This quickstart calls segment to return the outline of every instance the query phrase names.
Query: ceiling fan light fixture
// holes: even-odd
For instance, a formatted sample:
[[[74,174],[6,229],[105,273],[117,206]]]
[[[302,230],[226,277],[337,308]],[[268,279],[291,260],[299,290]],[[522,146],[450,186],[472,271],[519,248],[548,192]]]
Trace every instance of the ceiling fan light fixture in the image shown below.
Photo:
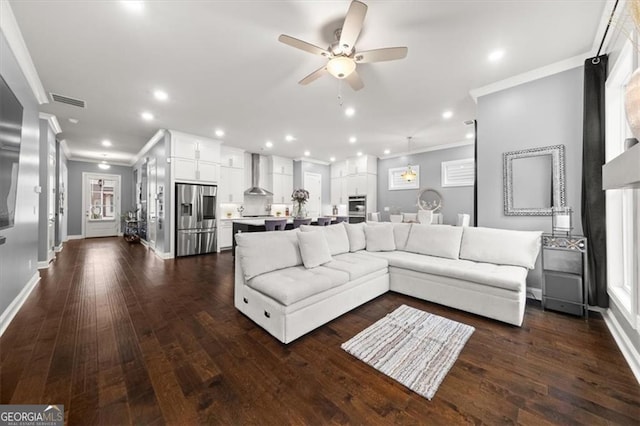
[[[331,59],[328,61],[326,68],[329,73],[335,77],[339,79],[343,79],[350,75],[354,71],[356,67],[356,63],[351,58],[343,56],[339,56]]]

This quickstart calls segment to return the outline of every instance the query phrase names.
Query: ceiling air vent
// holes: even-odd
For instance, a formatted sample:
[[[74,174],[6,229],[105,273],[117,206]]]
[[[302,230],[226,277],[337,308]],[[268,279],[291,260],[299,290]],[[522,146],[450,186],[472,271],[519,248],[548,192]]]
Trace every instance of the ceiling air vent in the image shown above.
[[[73,106],[82,108],[86,108],[86,103],[82,100],[69,97],[54,93],[50,93],[51,99],[55,102],[57,102],[67,104]]]

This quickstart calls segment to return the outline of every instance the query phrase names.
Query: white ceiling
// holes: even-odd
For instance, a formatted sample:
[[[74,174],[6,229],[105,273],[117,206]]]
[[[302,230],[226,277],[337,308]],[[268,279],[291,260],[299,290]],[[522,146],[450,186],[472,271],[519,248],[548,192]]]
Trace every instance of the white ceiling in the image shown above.
[[[140,12],[132,12],[123,1],[14,1],[10,3],[45,90],[87,101],[86,110],[57,103],[42,105],[42,111],[57,115],[73,159],[101,159],[105,152],[113,163],[128,163],[160,127],[216,138],[213,130],[224,128],[223,142],[255,152],[264,151],[295,158],[309,150],[313,159],[328,161],[331,156],[343,159],[359,151],[381,157],[385,148],[395,152],[406,151],[406,136],[413,136],[412,149],[463,142],[468,129],[462,121],[475,118],[475,106],[469,90],[572,57],[592,52],[602,14],[612,8],[605,0],[380,1],[366,0],[369,8],[356,50],[408,45],[408,57],[401,61],[357,65],[366,87],[357,93],[342,84],[343,107],[338,106],[339,83],[329,76],[303,87],[296,83],[326,60],[277,42],[281,32],[326,48],[348,9],[350,1],[145,1]],[[497,48],[505,50],[505,57],[495,64],[487,60],[488,54]],[[169,92],[168,102],[155,101],[152,93],[157,87]],[[152,112],[156,119],[146,123],[139,116],[144,111]],[[343,114],[346,106],[354,106],[356,115],[349,119]],[[441,113],[449,108],[455,115],[444,121]],[[110,139],[114,147],[102,148],[100,140]],[[292,134],[297,140],[286,143],[285,134]],[[348,142],[350,135],[359,139],[354,145]],[[264,145],[268,139],[275,145],[269,150]],[[68,118],[78,118],[79,124],[69,123]]]

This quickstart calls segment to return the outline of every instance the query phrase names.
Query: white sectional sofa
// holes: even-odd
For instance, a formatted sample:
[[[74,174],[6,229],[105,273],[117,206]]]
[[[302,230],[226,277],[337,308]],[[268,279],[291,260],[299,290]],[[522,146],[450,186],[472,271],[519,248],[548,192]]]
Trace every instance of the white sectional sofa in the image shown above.
[[[540,247],[540,232],[397,223],[369,223],[355,224],[342,223],[325,227],[304,226],[299,230],[236,234],[235,307],[282,342],[288,343],[360,305],[390,290],[477,314],[518,326],[522,324],[525,306],[527,269],[533,269]]]

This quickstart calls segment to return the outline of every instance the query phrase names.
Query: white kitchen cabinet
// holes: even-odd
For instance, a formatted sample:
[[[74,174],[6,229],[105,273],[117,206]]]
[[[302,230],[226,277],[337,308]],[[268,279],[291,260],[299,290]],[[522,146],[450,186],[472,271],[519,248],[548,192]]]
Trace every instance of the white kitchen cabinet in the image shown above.
[[[186,159],[200,160],[212,163],[220,163],[220,150],[221,142],[215,140],[171,130],[171,156]]]
[[[180,158],[172,158],[173,171],[172,173],[175,180],[186,180],[193,181],[197,180],[197,173],[196,175],[197,165],[196,167],[197,161],[196,160]]]
[[[240,149],[229,147],[222,145],[221,150],[221,166],[235,168],[244,169],[245,165],[244,157],[245,155],[245,151]]]
[[[367,195],[368,188],[367,184],[367,180],[369,176],[375,177],[375,175],[361,174],[355,175],[349,175],[347,178],[347,190],[348,196]]]
[[[377,174],[377,158],[373,156],[367,155],[357,157],[349,158],[347,161],[347,175],[366,174]]]
[[[346,177],[348,173],[347,162],[348,161],[342,161],[340,162],[336,162],[332,164],[331,165],[331,177],[332,179],[337,178]]]
[[[344,205],[348,203],[347,177],[331,178],[331,205]]]
[[[291,202],[291,195],[293,191],[293,176],[291,175],[279,174],[275,173],[271,175],[273,184],[272,188],[273,196],[273,203],[278,204],[287,204]]]
[[[284,157],[274,156],[270,156],[270,169],[271,173],[276,174],[289,175],[293,176],[293,160]]]
[[[220,176],[218,188],[218,203],[242,203],[244,200],[244,191],[245,187],[244,176],[244,170],[239,168],[220,166]]]
[[[218,228],[218,250],[232,247],[233,239],[233,221],[229,220],[220,220]]]
[[[197,164],[197,171],[196,169],[197,180],[205,182],[210,182],[217,183],[219,180],[219,164],[203,161],[198,161]]]

